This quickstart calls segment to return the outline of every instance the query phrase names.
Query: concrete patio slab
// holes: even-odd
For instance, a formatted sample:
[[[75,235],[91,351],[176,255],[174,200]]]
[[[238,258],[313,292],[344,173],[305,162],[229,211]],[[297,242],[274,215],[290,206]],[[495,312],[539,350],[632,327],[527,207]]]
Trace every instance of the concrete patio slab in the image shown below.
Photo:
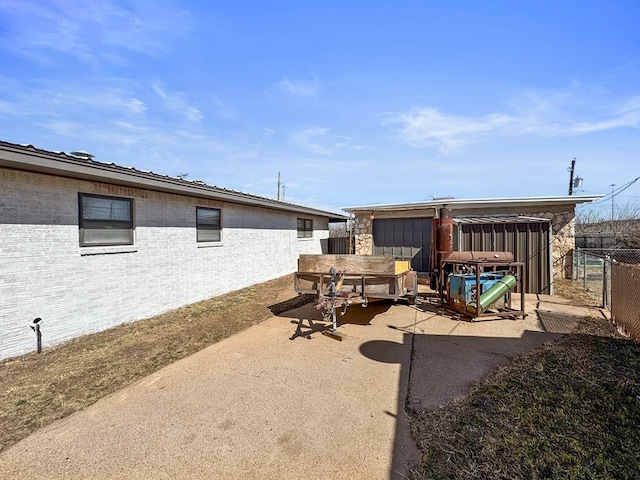
[[[117,478],[226,479],[376,479],[401,478],[406,471],[402,465],[394,466],[394,450],[404,448],[397,436],[398,417],[402,420],[411,347],[405,340],[403,332],[388,325],[413,323],[415,310],[387,304],[372,304],[368,309],[353,310],[350,322],[339,328],[347,336],[340,342],[318,334],[289,340],[300,319],[318,320],[319,314],[309,305],[273,318],[165,368],[75,414],[44,428],[0,454],[0,478],[95,479]],[[371,339],[382,343],[370,344]]]
[[[163,369],[99,401],[92,406],[44,428],[0,454],[0,478],[23,479],[129,479],[156,478],[189,479],[404,479],[420,458],[410,435],[404,401],[413,409],[434,409],[468,392],[473,385],[514,356],[560,336],[546,330],[534,311],[541,308],[570,315],[590,315],[590,310],[577,310],[564,303],[527,295],[527,318],[470,322],[445,315],[424,296],[416,306],[374,302],[365,309],[352,305],[341,324],[342,342],[321,335],[320,314],[309,305],[279,315]]]

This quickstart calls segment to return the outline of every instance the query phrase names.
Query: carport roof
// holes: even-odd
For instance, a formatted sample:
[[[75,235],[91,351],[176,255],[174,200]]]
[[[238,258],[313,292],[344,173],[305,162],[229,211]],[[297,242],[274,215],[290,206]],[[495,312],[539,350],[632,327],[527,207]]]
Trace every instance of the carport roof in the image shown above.
[[[550,206],[559,206],[563,205],[570,206],[594,201],[603,198],[604,195],[574,195],[570,196],[550,196],[528,197],[502,198],[467,199],[456,199],[454,198],[420,202],[391,204],[378,204],[348,207],[342,209],[348,213],[379,211],[403,211],[427,209],[436,209],[444,207],[453,212],[456,210],[462,210],[494,208],[524,208],[531,209],[538,208],[543,209]]]
[[[459,224],[494,224],[517,223],[546,223],[551,221],[545,218],[532,217],[519,215],[484,215],[482,216],[467,216],[453,217],[453,222]]]

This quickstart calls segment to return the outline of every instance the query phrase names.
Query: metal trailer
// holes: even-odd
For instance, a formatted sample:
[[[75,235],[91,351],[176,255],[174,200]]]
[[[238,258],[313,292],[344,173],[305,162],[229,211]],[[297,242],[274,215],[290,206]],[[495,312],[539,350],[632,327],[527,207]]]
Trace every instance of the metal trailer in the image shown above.
[[[337,329],[337,316],[336,311],[341,309],[341,315],[345,314],[349,305],[356,304],[366,307],[369,302],[383,299],[404,300],[413,305],[418,293],[418,273],[411,269],[408,261],[396,260],[392,257],[384,256],[348,255],[300,255],[298,263],[298,271],[294,273],[294,288],[297,293],[319,295],[316,309],[322,310],[324,320],[332,324],[331,332],[335,333]]]

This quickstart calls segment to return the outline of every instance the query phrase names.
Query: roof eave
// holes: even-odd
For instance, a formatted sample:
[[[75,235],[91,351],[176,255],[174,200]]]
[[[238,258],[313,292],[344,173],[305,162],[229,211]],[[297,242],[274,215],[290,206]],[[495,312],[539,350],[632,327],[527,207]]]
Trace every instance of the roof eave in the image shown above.
[[[267,208],[303,214],[321,216],[331,218],[348,218],[340,214],[298,205],[290,204],[262,197],[252,196],[238,192],[223,190],[207,185],[202,185],[175,178],[162,176],[133,169],[124,171],[115,165],[75,158],[62,153],[58,154],[41,150],[18,146],[3,143],[0,147],[3,153],[0,157],[0,166],[14,169],[23,170],[85,180],[94,181],[170,193]]]
[[[397,204],[387,204],[369,205],[343,208],[344,211],[351,213],[362,211],[394,211],[405,210],[434,209],[445,207],[450,210],[463,209],[479,209],[489,207],[536,206],[551,205],[575,205],[583,203],[588,203],[603,198],[605,195],[583,195],[581,196],[563,196],[504,198],[470,199],[452,199],[436,201],[420,202]]]

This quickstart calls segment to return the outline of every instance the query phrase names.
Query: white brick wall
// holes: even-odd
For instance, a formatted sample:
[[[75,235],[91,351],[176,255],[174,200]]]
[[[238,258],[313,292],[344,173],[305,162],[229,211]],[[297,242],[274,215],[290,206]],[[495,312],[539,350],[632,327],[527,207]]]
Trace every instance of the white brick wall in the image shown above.
[[[312,217],[314,222],[314,238],[297,239],[297,214],[176,195],[23,172],[0,168],[0,360],[35,349],[35,335],[28,325],[33,318],[42,317],[43,346],[47,347],[83,334],[99,331],[115,325],[149,317],[190,303],[282,276],[295,271],[299,253],[321,253],[321,239],[329,238],[327,218]],[[131,247],[80,247],[78,227],[78,192],[134,198],[135,245]],[[196,242],[195,217],[196,205],[220,208],[222,212],[222,242],[213,247]]]

